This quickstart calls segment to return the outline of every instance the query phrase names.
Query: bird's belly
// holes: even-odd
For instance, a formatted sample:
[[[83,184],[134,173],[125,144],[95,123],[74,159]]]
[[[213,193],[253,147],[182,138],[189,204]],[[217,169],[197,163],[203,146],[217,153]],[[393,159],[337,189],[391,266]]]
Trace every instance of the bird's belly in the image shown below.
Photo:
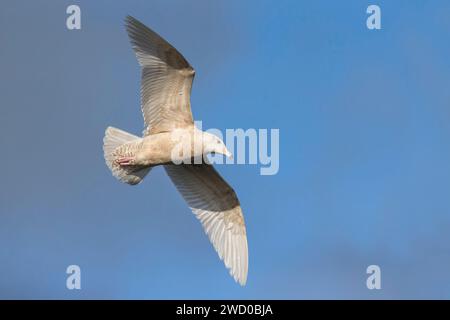
[[[201,155],[202,150],[197,150],[198,148],[193,147],[191,139],[185,139],[189,136],[190,132],[186,131],[187,133],[179,135],[168,133],[162,133],[148,136],[144,138],[143,144],[141,150],[137,156],[137,162],[142,165],[153,166],[171,163],[180,163],[197,156]],[[199,152],[199,155],[195,154]]]
[[[140,151],[137,155],[137,161],[140,165],[153,166],[162,164],[170,162],[172,145],[171,147],[170,139],[167,139],[161,134],[145,137]]]

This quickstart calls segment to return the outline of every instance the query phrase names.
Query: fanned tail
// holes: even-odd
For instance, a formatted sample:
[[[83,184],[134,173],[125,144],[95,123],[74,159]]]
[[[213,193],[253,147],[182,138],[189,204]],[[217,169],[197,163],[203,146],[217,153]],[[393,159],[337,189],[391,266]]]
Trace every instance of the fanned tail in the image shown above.
[[[150,167],[134,166],[120,166],[116,161],[118,157],[127,155],[128,156],[133,156],[138,149],[142,140],[142,138],[113,127],[108,127],[105,132],[105,136],[103,140],[104,144],[103,143],[104,157],[107,165],[114,177],[125,183],[132,185],[135,185],[141,182],[151,169]]]

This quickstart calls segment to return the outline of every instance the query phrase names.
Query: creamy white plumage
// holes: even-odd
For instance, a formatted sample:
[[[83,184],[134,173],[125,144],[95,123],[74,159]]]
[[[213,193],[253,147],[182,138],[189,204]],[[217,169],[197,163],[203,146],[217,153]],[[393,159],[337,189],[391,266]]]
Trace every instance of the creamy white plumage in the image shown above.
[[[106,163],[115,177],[121,181],[133,185],[140,183],[154,166],[163,165],[167,173],[195,215],[200,221],[212,244],[236,281],[242,285],[246,284],[248,268],[248,250],[245,224],[239,201],[234,191],[212,166],[204,162],[197,164],[174,164],[179,160],[189,159],[174,159],[173,149],[180,145],[187,147],[190,159],[202,158],[207,154],[213,152],[231,156],[223,142],[215,136],[201,131],[194,126],[190,103],[190,94],[195,71],[181,54],[165,40],[134,18],[126,17],[126,26],[131,43],[142,68],[141,89],[141,107],[146,127],[142,138],[113,127],[107,128],[104,139],[104,155]]]

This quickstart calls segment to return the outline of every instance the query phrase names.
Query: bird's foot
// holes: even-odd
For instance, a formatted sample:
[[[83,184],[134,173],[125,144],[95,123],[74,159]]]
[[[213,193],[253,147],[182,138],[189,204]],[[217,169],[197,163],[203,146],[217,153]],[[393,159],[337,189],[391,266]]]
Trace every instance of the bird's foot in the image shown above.
[[[134,165],[135,163],[135,158],[133,157],[118,157],[120,158],[116,159],[116,163],[120,165],[121,166],[127,166]]]

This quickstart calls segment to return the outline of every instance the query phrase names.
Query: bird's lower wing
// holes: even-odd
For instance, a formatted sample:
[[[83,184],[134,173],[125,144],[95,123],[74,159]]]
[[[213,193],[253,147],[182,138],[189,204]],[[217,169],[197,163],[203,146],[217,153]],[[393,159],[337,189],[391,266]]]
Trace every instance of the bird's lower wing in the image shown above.
[[[248,249],[245,224],[239,201],[234,191],[212,166],[207,164],[197,164],[187,165],[184,164],[180,165],[164,165],[165,169],[171,179],[195,215],[201,222],[205,231],[214,247],[236,281],[243,285],[246,283],[248,268]]]

